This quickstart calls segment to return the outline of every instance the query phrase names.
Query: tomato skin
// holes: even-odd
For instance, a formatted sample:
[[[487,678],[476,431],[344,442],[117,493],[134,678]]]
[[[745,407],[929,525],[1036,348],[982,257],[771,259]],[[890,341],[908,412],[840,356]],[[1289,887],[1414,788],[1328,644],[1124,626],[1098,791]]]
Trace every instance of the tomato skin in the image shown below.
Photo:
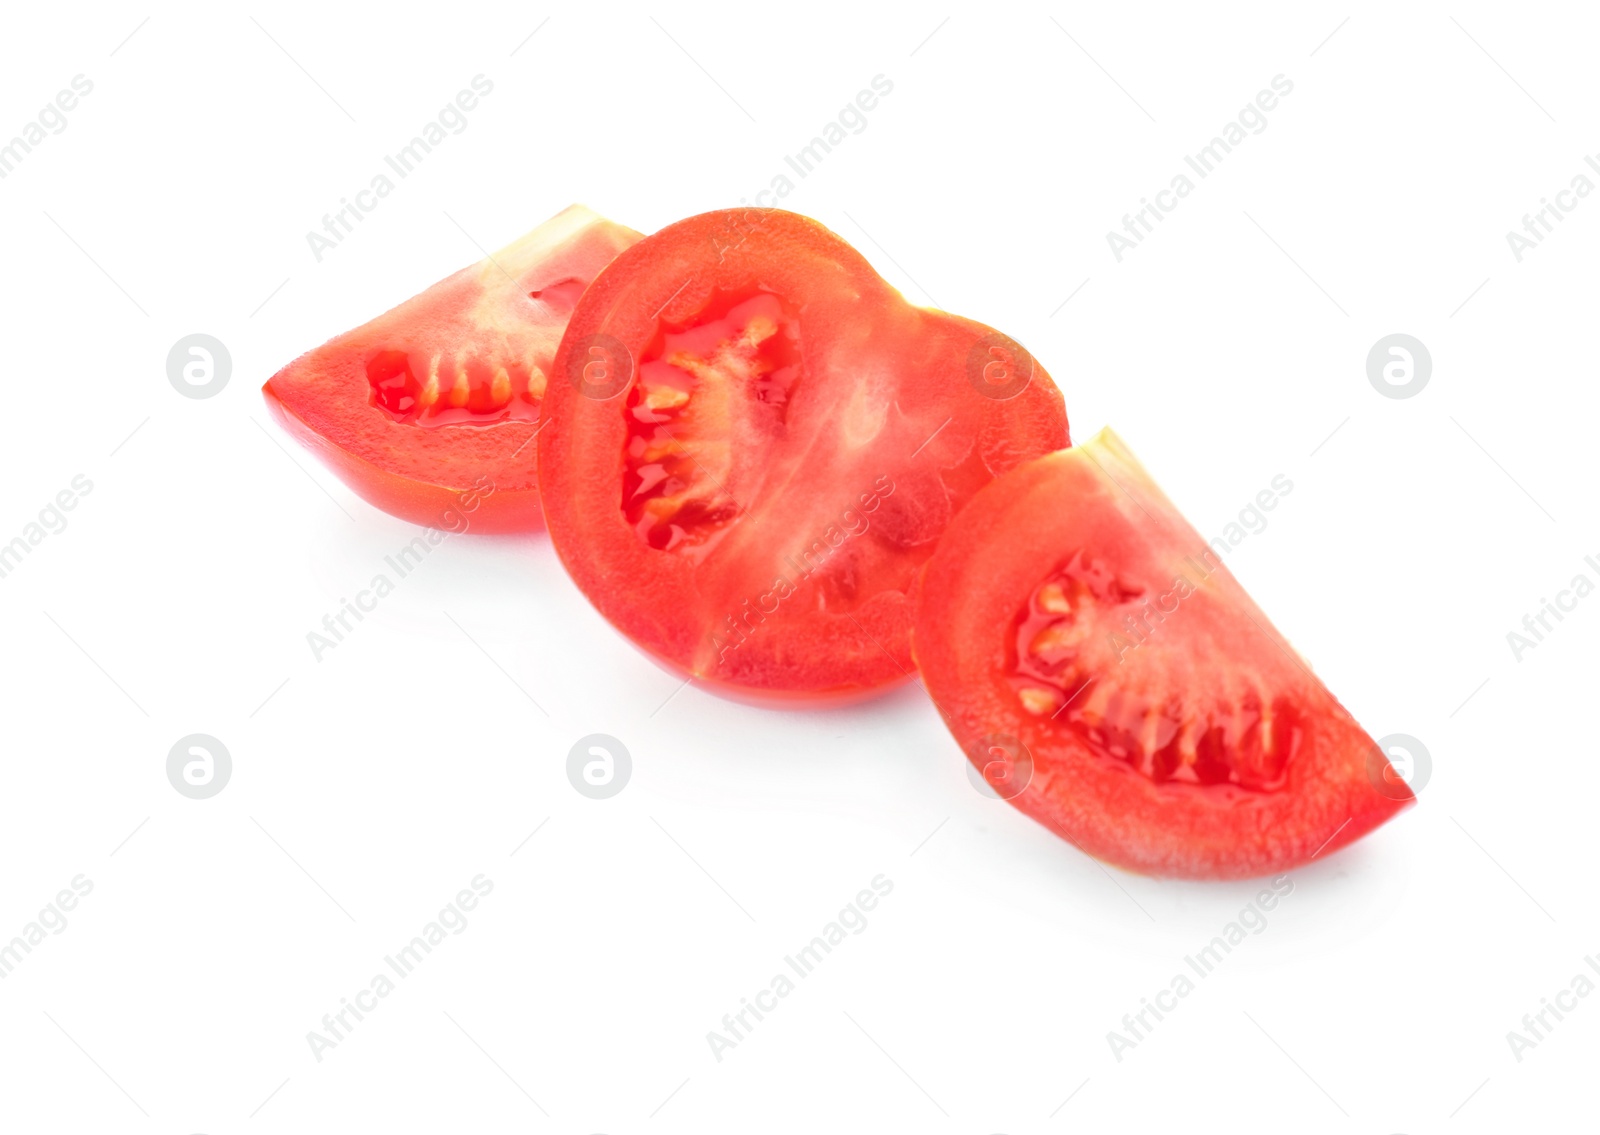
[[[456,273],[364,325],[340,335],[284,367],[262,387],[272,417],[370,505],[415,524],[484,533],[532,532],[542,528],[533,443],[542,399],[529,383],[546,381],[567,320],[580,292],[612,258],[642,235],[574,205],[494,255]],[[392,356],[407,373],[406,380],[419,387],[429,368],[443,371],[444,391],[434,393],[437,409],[421,410],[412,392],[398,402],[382,402],[374,368]],[[449,408],[452,376],[458,371],[473,387],[468,406],[489,400],[498,370],[508,388],[492,392],[502,409]]]
[[[278,398],[270,384],[262,388],[269,411],[282,428],[316,456],[362,499],[384,512],[412,523],[459,533],[504,534],[540,531],[543,527],[543,513],[536,487],[501,488],[487,494],[474,493],[471,485],[446,487],[393,473],[335,445],[304,422]]]
[[[1006,796],[1012,804],[1095,858],[1141,874],[1203,879],[1253,878],[1286,871],[1336,851],[1381,824],[1415,800],[1374,742],[1301,661],[1223,565],[1199,569],[1206,545],[1110,430],[1077,448],[1028,463],[982,489],[951,525],[923,573],[912,646],[921,674],[952,735],[975,766],[1021,769]],[[1176,698],[1185,706],[1204,705],[1221,690],[1256,688],[1294,710],[1298,738],[1278,784],[1258,792],[1233,785],[1162,782],[1095,747],[1072,722],[1098,694],[1100,711],[1114,717],[1119,705]],[[1030,713],[1019,694],[1020,613],[1069,551],[1090,548],[1123,587],[1184,577],[1188,582],[1168,619],[1155,624],[1149,637],[1091,675],[1096,683],[1071,681],[1064,704]],[[1005,749],[1019,742],[1026,759]],[[1080,604],[1072,617],[1090,619]]]
[[[552,542],[576,584],[614,626],[654,659],[726,696],[762,704],[837,703],[871,696],[912,677],[909,636],[915,575],[949,516],[982,483],[1018,463],[1069,444],[1064,405],[1048,374],[1010,340],[974,321],[910,305],[851,247],[817,222],[781,210],[753,209],[704,214],[670,226],[620,255],[584,293],[557,354],[539,439],[540,485]],[[780,343],[745,386],[681,352],[721,351],[733,341],[715,329],[729,319],[746,330],[739,342]],[[682,492],[635,505],[653,483],[678,484],[636,454],[682,442],[681,474],[703,497]],[[1015,351],[1019,383],[978,388],[986,357],[973,361],[991,340]],[[687,406],[656,435],[640,435],[655,395],[664,391]],[[768,340],[749,333],[763,319]]]

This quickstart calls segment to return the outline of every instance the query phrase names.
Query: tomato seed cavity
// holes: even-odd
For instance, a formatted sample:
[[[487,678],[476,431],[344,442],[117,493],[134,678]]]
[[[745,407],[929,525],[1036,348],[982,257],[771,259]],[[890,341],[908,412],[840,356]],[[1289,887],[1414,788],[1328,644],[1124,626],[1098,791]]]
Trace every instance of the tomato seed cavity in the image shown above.
[[[1121,579],[1103,563],[1080,552],[1038,586],[1015,619],[1010,682],[1023,712],[1072,730],[1093,752],[1128,765],[1157,784],[1228,785],[1261,793],[1281,788],[1303,733],[1301,716],[1288,698],[1265,699],[1249,684],[1197,697],[1171,691],[1190,689],[1193,683],[1167,679],[1160,653],[1130,653],[1118,647],[1128,616],[1138,610],[1146,589]]]
[[[689,325],[662,327],[641,361],[638,378],[626,402],[627,428],[622,504],[627,520],[651,548],[703,557],[720,533],[740,515],[741,507],[731,490],[751,471],[736,467],[735,443],[753,443],[748,451],[759,455],[784,429],[788,403],[800,376],[798,321],[774,294],[758,292],[737,296],[714,296]]]
[[[490,357],[427,355],[391,349],[378,352],[366,363],[373,404],[383,409],[399,422],[424,426],[469,424],[488,425],[510,420],[537,421],[539,404],[548,378],[532,358],[519,362]]]

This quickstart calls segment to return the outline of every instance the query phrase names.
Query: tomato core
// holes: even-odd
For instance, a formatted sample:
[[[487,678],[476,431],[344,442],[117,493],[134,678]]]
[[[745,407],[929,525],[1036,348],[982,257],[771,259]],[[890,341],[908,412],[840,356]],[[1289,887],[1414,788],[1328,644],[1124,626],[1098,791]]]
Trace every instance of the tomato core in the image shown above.
[[[532,357],[520,361],[495,353],[485,358],[461,353],[435,352],[431,354],[382,349],[370,357],[365,367],[373,404],[401,423],[429,427],[452,425],[491,425],[507,421],[536,422],[548,377]]]
[[[698,563],[743,508],[726,490],[736,444],[771,445],[783,431],[791,394],[801,375],[798,320],[775,294],[758,291],[744,294],[718,293],[692,320],[680,325],[659,324],[628,398],[622,497],[624,515],[643,541],[653,549],[686,555]]]
[[[1183,599],[1177,589],[1156,595],[1139,583],[1122,578],[1100,561],[1079,551],[1037,587],[1014,619],[1010,681],[1022,710],[1069,728],[1100,758],[1124,763],[1157,784],[1210,786],[1229,785],[1256,793],[1281,789],[1302,736],[1301,716],[1290,699],[1266,697],[1247,682],[1230,683],[1228,688],[1186,694],[1141,683],[1159,668],[1162,615],[1174,613]],[[1125,669],[1121,665],[1141,651],[1155,656]]]

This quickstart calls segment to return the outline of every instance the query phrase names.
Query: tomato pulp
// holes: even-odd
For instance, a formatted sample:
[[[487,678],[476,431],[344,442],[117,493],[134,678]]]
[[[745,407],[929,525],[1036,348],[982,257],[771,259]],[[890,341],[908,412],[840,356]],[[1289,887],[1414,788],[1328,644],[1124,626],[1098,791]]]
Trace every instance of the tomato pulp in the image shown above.
[[[539,441],[540,482],[551,540],[578,586],[615,626],[654,657],[730,695],[754,700],[851,699],[910,677],[911,594],[918,572],[953,513],[994,475],[1069,443],[1062,397],[1043,369],[1015,341],[974,321],[909,305],[851,246],[816,222],[781,210],[753,209],[704,214],[670,226],[622,253],[583,294],[558,352]]]
[[[273,376],[262,389],[269,407],[282,426],[321,458],[352,490],[377,507],[416,524],[454,528],[469,496],[471,529],[484,533],[536,530],[541,524],[533,441],[556,348],[580,294],[601,269],[641,235],[575,204],[492,256],[449,277],[375,319],[303,355]]]
[[[929,692],[959,744],[990,785],[1011,803],[1096,858],[1144,873],[1195,878],[1240,878],[1278,873],[1350,843],[1415,800],[1379,748],[1307,667],[1117,437],[1107,429],[1087,444],[1028,463],[981,490],[951,525],[925,571],[914,635],[914,652]]]

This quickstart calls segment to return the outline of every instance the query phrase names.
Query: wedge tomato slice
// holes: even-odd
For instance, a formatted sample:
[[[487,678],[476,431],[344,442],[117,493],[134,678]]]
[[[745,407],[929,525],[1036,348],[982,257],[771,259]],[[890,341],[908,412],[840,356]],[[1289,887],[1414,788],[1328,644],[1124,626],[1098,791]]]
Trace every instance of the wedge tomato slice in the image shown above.
[[[982,489],[950,526],[924,574],[913,647],[925,684],[954,736],[988,783],[1011,803],[1096,858],[1142,873],[1197,878],[1239,878],[1279,873],[1336,850],[1378,826],[1415,799],[1378,747],[1288,645],[1210,547],[1182,517],[1116,435],[1107,430],[1088,443],[1026,464]]]
[[[729,695],[760,701],[853,699],[908,678],[913,582],[952,514],[996,474],[1069,443],[1062,398],[1044,370],[1013,340],[979,323],[908,304],[852,247],[815,221],[777,209],[709,213],[670,226],[627,250],[598,277],[579,303],[558,354],[539,441],[540,480],[552,543],[579,587],[613,624],[656,659]]]
[[[307,353],[276,373],[262,388],[270,410],[282,426],[323,460],[357,495],[383,510],[418,524],[492,532],[527,531],[541,527],[533,440],[555,352],[578,297],[603,267],[641,235],[575,204],[492,256],[456,273],[377,318]]]

